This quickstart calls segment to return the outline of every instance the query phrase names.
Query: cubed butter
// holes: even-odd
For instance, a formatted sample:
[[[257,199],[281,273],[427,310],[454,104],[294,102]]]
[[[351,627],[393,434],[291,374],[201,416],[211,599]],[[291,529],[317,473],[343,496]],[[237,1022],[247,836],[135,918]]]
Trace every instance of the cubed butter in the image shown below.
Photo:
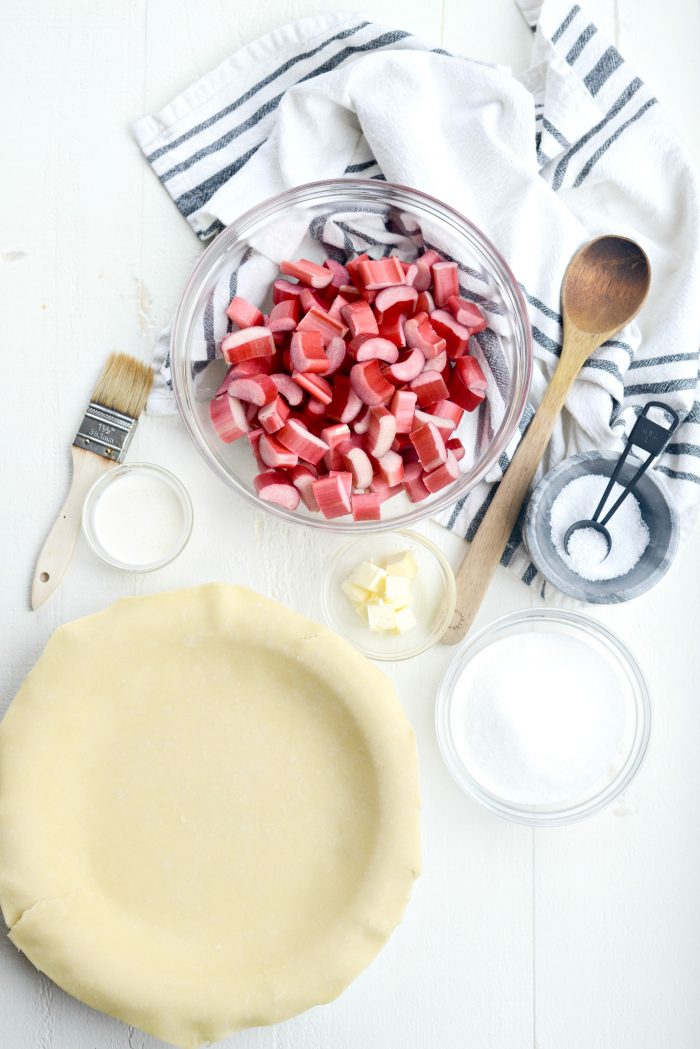
[[[370,595],[369,591],[353,582],[347,578],[341,585],[342,590],[354,604],[358,605],[364,603]]]
[[[373,593],[380,593],[383,588],[383,581],[387,574],[386,570],[375,564],[368,561],[364,561],[357,566],[350,577],[350,582],[364,589]]]
[[[386,563],[386,569],[388,575],[395,576],[403,576],[410,579],[415,578],[418,572],[418,566],[414,556],[410,551],[404,551],[401,555],[396,555]]]
[[[399,634],[403,634],[415,627],[417,621],[411,609],[407,607],[395,611],[395,631]]]
[[[372,632],[382,632],[396,629],[396,608],[380,599],[373,598],[366,604],[369,627]]]
[[[411,597],[411,580],[405,576],[401,575],[387,575],[384,581],[384,599],[398,608],[404,607],[410,603]]]

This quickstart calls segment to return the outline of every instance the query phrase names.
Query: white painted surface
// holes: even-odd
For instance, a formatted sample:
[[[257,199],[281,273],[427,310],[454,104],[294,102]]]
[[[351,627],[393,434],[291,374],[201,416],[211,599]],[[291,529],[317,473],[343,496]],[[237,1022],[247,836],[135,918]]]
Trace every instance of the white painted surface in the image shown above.
[[[106,352],[119,348],[147,357],[155,333],[173,309],[199,245],[141,158],[126,129],[132,119],[155,108],[242,43],[283,21],[319,10],[348,8],[347,0],[271,0],[251,6],[224,0],[104,0],[100,3],[6,0],[0,11],[1,142],[0,264],[3,328],[0,362],[4,435],[1,689],[6,705],[57,624],[100,608],[119,596],[220,578],[245,583],[313,615],[320,615],[319,588],[325,562],[337,542],[277,524],[236,500],[206,471],[177,419],[143,420],[132,456],[160,463],[177,471],[192,492],[196,517],[193,539],[184,556],[154,576],[128,578],[99,564],[82,543],[70,575],[55,598],[35,615],[27,610],[33,560],[68,485],[68,445]],[[390,670],[418,736],[424,792],[424,871],[403,925],[371,968],[336,1002],[279,1027],[243,1033],[224,1044],[243,1049],[691,1049],[700,1046],[700,836],[700,706],[697,701],[697,597],[700,587],[700,542],[692,539],[658,588],[633,604],[595,613],[619,632],[640,656],[653,690],[656,719],[650,756],[625,800],[584,825],[547,832],[506,825],[463,798],[441,764],[433,732],[433,700],[438,679],[452,652],[445,648]],[[696,118],[700,13],[696,0],[668,0],[658,25],[659,4],[650,0],[598,0],[587,5],[592,16],[658,92],[700,160],[700,134]],[[79,1005],[39,975],[0,938],[0,1045],[5,1049],[156,1049],[156,1041]],[[419,32],[453,50],[523,68],[531,38],[511,0],[374,0],[372,18]],[[535,600],[519,582],[501,571],[480,614],[479,624]],[[461,541],[426,525],[457,564]]]

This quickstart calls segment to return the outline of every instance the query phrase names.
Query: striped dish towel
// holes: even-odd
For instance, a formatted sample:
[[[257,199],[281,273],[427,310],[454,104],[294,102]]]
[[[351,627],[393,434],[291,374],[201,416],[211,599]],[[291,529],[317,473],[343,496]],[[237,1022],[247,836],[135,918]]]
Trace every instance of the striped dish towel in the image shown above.
[[[179,209],[204,242],[259,201],[303,182],[354,174],[413,186],[444,200],[473,220],[499,248],[518,278],[529,307],[536,362],[530,400],[519,429],[522,433],[541,398],[561,349],[560,282],[568,260],[580,244],[599,233],[616,232],[637,239],[652,258],[653,288],[640,320],[598,350],[575,385],[547,453],[543,471],[570,454],[594,448],[618,449],[646,400],[661,398],[677,410],[683,421],[657,468],[666,478],[678,506],[685,533],[691,528],[700,495],[700,404],[697,397],[700,302],[700,213],[697,177],[683,147],[653,95],[571,0],[517,1],[533,30],[533,63],[523,75],[451,55],[401,30],[384,28],[350,15],[320,16],[282,27],[239,51],[154,116],[142,118],[133,128],[141,149]],[[249,295],[267,279],[266,260],[252,258],[215,291],[194,355],[210,360],[226,330],[223,312],[232,289]],[[421,231],[388,231],[358,222],[329,224],[308,234],[341,254],[379,241],[388,252],[396,238],[421,238]],[[517,443],[517,437],[487,479],[441,518],[447,527],[471,538]],[[174,412],[166,334],[157,347],[158,380],[149,406],[152,412]],[[540,582],[524,551],[518,527],[503,557],[529,583]],[[469,280],[465,290],[479,301],[478,280]],[[479,349],[488,364],[488,329]],[[499,327],[483,296],[491,330]]]

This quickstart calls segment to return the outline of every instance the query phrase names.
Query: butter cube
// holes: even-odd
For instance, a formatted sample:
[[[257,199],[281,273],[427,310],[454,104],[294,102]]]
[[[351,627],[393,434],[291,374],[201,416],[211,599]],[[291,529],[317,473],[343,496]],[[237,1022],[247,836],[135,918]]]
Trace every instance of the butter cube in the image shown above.
[[[383,581],[387,574],[385,570],[372,562],[364,561],[356,567],[350,577],[350,581],[357,586],[376,594],[380,593],[383,588]]]
[[[403,576],[412,579],[418,574],[418,566],[413,554],[409,551],[404,551],[401,555],[396,555],[387,562],[386,569],[387,573],[392,576]]]
[[[396,629],[396,611],[393,606],[377,598],[373,598],[366,604],[369,627],[372,632],[381,632]]]
[[[351,601],[354,605],[359,605],[364,603],[370,595],[369,591],[357,585],[348,578],[341,585],[341,589]]]
[[[417,622],[415,617],[410,608],[403,608],[395,612],[395,632],[399,634],[403,634],[415,627]]]
[[[410,603],[411,597],[411,580],[403,575],[387,575],[384,581],[384,597],[386,601],[394,605],[398,608],[404,607]]]

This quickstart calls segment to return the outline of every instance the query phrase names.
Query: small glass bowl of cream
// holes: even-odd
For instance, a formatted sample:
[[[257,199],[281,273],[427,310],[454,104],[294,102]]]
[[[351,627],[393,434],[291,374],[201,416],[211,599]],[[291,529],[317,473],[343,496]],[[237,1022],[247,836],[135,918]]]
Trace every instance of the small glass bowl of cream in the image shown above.
[[[83,532],[92,550],[106,563],[121,570],[135,572],[152,572],[172,562],[182,551],[190,538],[193,522],[193,510],[188,492],[176,476],[162,467],[145,463],[133,463],[110,469],[92,486],[85,499],[82,517]]]
[[[436,731],[444,762],[463,791],[497,815],[515,822],[541,827],[569,824],[593,814],[613,802],[630,784],[645,757],[651,729],[651,704],[645,679],[633,654],[614,633],[593,618],[570,609],[527,609],[504,616],[470,637],[453,658],[440,684],[436,708]]]
[[[333,558],[326,573],[322,593],[323,612],[327,623],[365,655],[376,660],[401,660],[419,655],[438,641],[451,622],[456,600],[456,586],[453,571],[441,551],[426,537],[413,531],[401,531],[365,535],[342,547]],[[343,586],[362,565],[375,565],[381,572],[388,563],[402,560],[408,554],[416,569],[411,581],[410,613],[415,622],[404,634],[392,629],[373,631],[366,617],[360,614]]]

